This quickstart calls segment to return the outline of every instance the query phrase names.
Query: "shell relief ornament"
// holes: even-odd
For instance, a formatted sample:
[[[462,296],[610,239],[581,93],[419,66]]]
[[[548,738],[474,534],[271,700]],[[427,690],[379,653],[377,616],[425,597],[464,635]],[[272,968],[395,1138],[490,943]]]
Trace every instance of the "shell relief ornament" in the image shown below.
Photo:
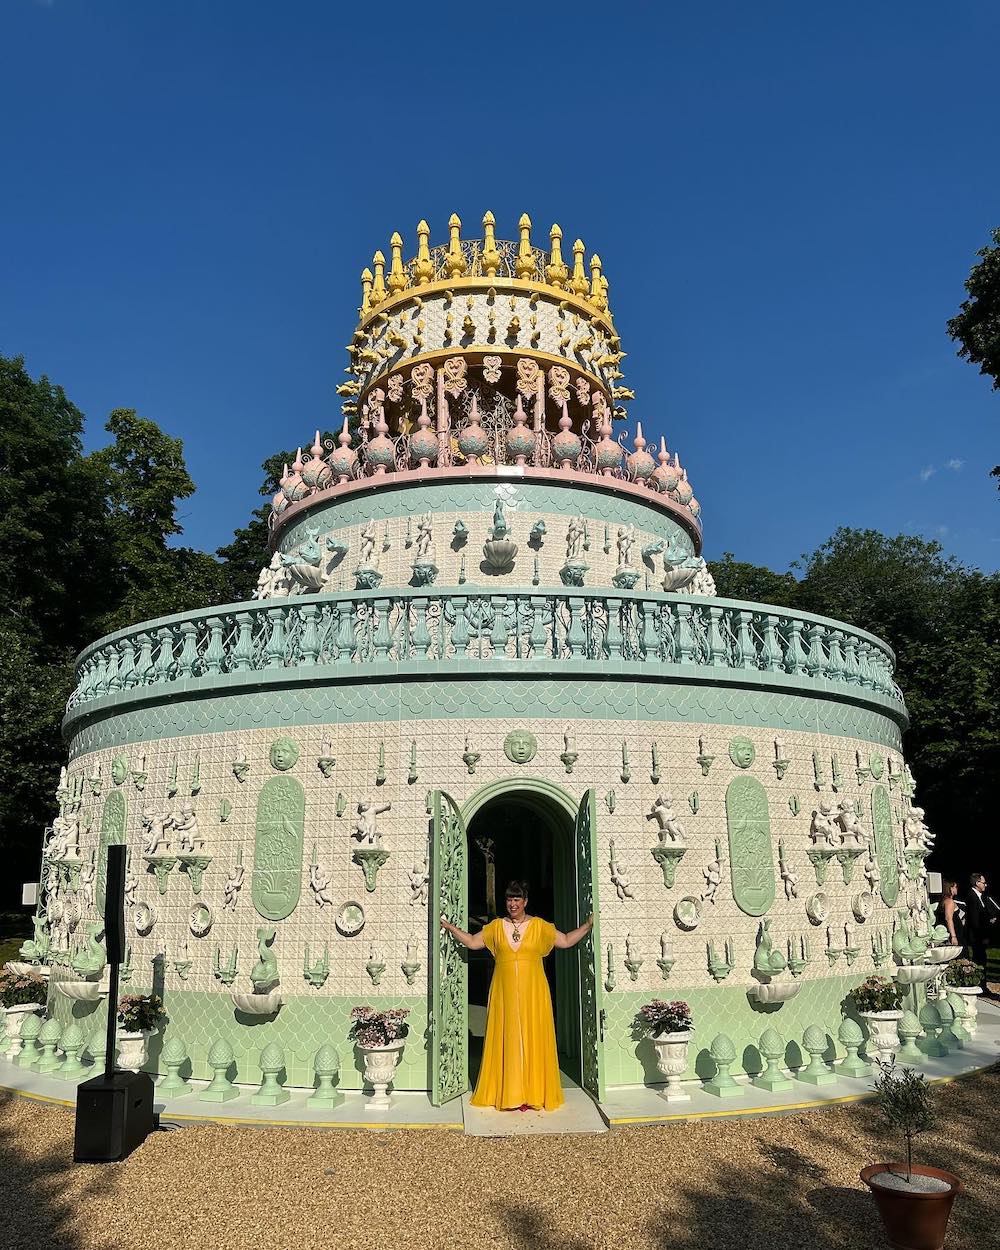
[[[504,752],[506,756],[512,763],[525,764],[534,759],[537,752],[537,740],[533,734],[526,730],[518,729],[510,732],[504,740]]]

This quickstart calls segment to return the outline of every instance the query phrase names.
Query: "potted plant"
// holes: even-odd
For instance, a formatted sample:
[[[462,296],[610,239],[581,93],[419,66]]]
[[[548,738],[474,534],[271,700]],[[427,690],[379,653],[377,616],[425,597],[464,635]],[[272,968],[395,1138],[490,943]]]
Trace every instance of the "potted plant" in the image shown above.
[[[906,1163],[876,1163],[862,1169],[859,1176],[872,1192],[890,1243],[897,1250],[942,1250],[949,1217],[956,1196],[964,1190],[962,1184],[956,1176],[944,1170],[912,1162],[913,1137],[933,1126],[934,1120],[930,1089],[924,1076],[909,1067],[896,1068],[894,1060],[886,1062],[875,1060],[880,1072],[874,1086],[879,1109],[889,1126],[902,1132],[906,1145]]]
[[[140,1071],[147,1060],[149,1038],[167,1018],[161,999],[156,995],[128,995],[119,1000],[117,1016],[118,1030],[118,1067],[128,1071]]]
[[[955,960],[947,965],[944,979],[949,991],[956,993],[962,998],[966,1008],[964,1025],[970,1036],[974,1036],[977,1026],[978,1004],[977,999],[982,994],[983,967],[969,959],[961,958]]]
[[[395,1008],[379,1011],[369,1006],[357,1006],[352,1009],[349,1036],[356,1044],[364,1062],[364,1078],[373,1087],[373,1098],[365,1104],[367,1110],[387,1110],[392,1102],[387,1092],[403,1050],[408,1029],[406,1018],[409,1014],[409,1009]]]
[[[687,1068],[689,1043],[693,1030],[693,1023],[688,1003],[681,1000],[668,1001],[654,1000],[640,1007],[639,1018],[640,1031],[649,1035],[657,1055],[657,1069],[667,1079],[664,1096],[667,1101],[690,1101],[690,1096],[681,1089],[681,1078]]]
[[[858,1013],[866,1023],[869,1034],[868,1056],[871,1060],[877,1057],[870,1053],[873,1047],[879,1058],[887,1062],[893,1059],[900,1044],[897,1027],[902,1015],[902,990],[894,981],[873,974],[849,993]]]
[[[21,1026],[25,1016],[40,1011],[46,999],[47,989],[45,981],[39,976],[14,972],[5,966],[0,972],[0,1005],[3,1009],[7,1037],[11,1038],[11,1047],[8,1058],[13,1060],[21,1050],[20,1036]]]

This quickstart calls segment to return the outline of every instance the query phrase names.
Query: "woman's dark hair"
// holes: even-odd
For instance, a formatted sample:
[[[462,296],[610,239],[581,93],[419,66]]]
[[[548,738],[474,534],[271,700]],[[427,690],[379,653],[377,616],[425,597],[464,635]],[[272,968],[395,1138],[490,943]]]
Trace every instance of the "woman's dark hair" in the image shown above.
[[[956,881],[948,879],[943,879],[942,884],[942,897],[947,898],[951,890],[958,887]]]
[[[527,899],[528,895],[528,888],[526,882],[518,880],[513,880],[508,883],[505,893],[505,898],[512,898],[521,897]]]

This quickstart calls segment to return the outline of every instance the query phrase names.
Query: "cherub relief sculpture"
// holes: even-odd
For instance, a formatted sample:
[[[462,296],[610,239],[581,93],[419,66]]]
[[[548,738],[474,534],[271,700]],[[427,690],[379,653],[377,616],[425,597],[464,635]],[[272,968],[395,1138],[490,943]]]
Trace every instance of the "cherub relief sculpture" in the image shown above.
[[[710,902],[714,905],[716,901],[715,895],[722,879],[721,851],[719,843],[716,839],[715,848],[715,857],[703,871],[706,885],[700,896],[703,902]]]
[[[646,820],[654,820],[658,827],[659,840],[661,844],[683,842],[685,838],[684,827],[676,816],[672,806],[672,795],[668,794],[657,797],[650,812],[646,816]]]
[[[95,904],[95,889],[96,867],[93,851],[82,865],[80,872],[80,886],[85,908],[93,911]]]
[[[813,809],[809,833],[814,845],[829,848],[837,848],[840,844],[835,827],[830,804],[821,803],[818,809]]]
[[[327,905],[331,906],[335,903],[329,891],[332,880],[332,873],[317,862],[313,862],[309,870],[309,883],[316,903],[321,909]]]
[[[635,895],[628,876],[623,873],[617,857],[615,843],[613,838],[610,842],[610,855],[609,866],[611,873],[611,879],[620,900],[633,899]]]
[[[235,911],[238,897],[244,881],[245,870],[242,862],[238,861],[230,872],[224,885],[224,897],[223,908]]]
[[[918,847],[930,849],[933,845],[934,837],[930,832],[924,820],[924,809],[910,803],[903,817],[903,823],[904,845],[909,848]]]
[[[847,798],[839,802],[836,821],[842,832],[844,845],[865,846],[865,834],[860,824],[853,802]]]
[[[432,522],[430,513],[426,513],[419,518],[415,547],[415,556],[418,561],[432,561],[434,557],[432,534]]]
[[[635,527],[632,523],[627,526],[619,527],[617,534],[618,568],[624,570],[632,567],[632,554],[636,540]]]
[[[574,516],[570,521],[567,536],[567,562],[579,561],[582,556],[582,546],[585,535],[585,523],[582,516]]]
[[[374,520],[368,520],[361,533],[360,540],[361,545],[360,552],[360,566],[370,566],[374,563],[377,540],[377,530]]]
[[[873,844],[869,840],[868,847],[868,855],[863,867],[863,872],[869,889],[872,893],[876,892],[880,884],[880,874]]]
[[[168,854],[170,847],[170,841],[166,833],[173,825],[173,817],[169,808],[151,810],[144,806],[140,816],[143,834],[143,853],[148,856]]]
[[[173,829],[179,836],[177,849],[182,854],[198,854],[204,850],[204,840],[200,834],[198,824],[198,819],[192,804],[186,803],[182,806],[180,816],[173,819]]]
[[[381,844],[381,837],[377,825],[377,816],[391,809],[391,802],[387,801],[383,806],[376,806],[374,800],[370,797],[365,797],[358,802],[357,809],[357,817],[355,821],[353,835],[360,842],[366,845],[373,846]]]
[[[416,864],[408,874],[411,892],[411,896],[409,901],[411,905],[426,905],[428,901],[429,889],[429,860],[425,857],[421,864]]]

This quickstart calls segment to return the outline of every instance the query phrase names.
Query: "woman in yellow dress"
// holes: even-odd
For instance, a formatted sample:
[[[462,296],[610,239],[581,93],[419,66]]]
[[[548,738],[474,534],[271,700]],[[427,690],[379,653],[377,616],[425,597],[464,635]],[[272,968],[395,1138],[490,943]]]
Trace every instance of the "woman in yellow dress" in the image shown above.
[[[514,881],[506,887],[506,917],[495,919],[473,936],[441,917],[441,926],[469,950],[488,949],[494,958],[495,968],[489,991],[486,1032],[482,1062],[471,1104],[504,1110],[557,1109],[563,1102],[559,1073],[552,1002],[542,960],[555,947],[569,950],[591,931],[593,917],[566,935],[552,924],[526,913],[527,890],[523,883]]]

